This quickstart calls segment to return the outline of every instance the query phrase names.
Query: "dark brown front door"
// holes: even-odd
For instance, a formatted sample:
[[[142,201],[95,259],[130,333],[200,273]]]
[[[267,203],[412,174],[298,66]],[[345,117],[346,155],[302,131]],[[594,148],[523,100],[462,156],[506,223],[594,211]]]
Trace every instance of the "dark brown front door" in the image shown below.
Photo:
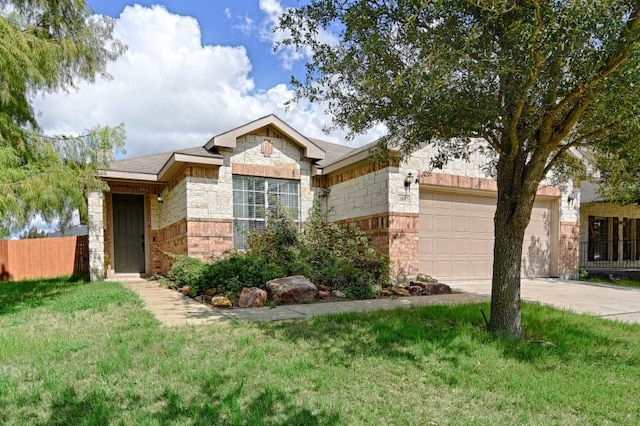
[[[145,273],[145,252],[144,199],[142,195],[113,194],[114,246],[114,265],[116,273]]]

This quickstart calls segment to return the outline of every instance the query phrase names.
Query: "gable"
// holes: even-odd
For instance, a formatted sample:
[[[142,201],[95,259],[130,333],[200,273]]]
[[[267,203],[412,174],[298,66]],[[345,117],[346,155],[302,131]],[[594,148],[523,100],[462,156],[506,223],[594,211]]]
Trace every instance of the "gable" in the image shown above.
[[[272,114],[226,132],[211,138],[204,148],[208,150],[216,148],[228,148],[232,149],[236,148],[238,138],[252,133],[258,131],[267,131],[275,133],[281,136],[281,138],[289,141],[302,149],[304,157],[313,160],[321,160],[325,158],[325,152],[310,140],[294,129],[276,116]]]

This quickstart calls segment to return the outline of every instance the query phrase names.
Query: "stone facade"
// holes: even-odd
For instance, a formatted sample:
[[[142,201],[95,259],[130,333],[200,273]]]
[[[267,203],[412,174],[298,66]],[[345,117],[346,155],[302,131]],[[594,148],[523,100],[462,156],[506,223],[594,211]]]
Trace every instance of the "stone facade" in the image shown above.
[[[113,276],[112,218],[111,193],[144,194],[145,204],[147,274],[167,273],[173,260],[167,253],[184,254],[205,259],[217,256],[233,247],[233,175],[240,175],[299,180],[300,184],[300,208],[302,221],[307,220],[315,201],[320,203],[322,213],[327,220],[361,228],[367,233],[373,246],[390,256],[393,276],[415,277],[419,272],[419,254],[420,192],[435,187],[452,191],[475,191],[496,194],[496,182],[485,175],[485,165],[489,159],[478,152],[471,155],[469,161],[453,160],[441,170],[432,170],[430,162],[435,152],[432,148],[420,148],[405,161],[394,159],[387,163],[359,160],[326,174],[316,174],[312,160],[305,158],[304,147],[290,140],[273,126],[266,126],[237,137],[234,144],[221,144],[217,151],[220,161],[214,165],[187,163],[173,170],[167,181],[139,184],[108,180],[112,190],[103,197],[100,193],[89,193],[90,245],[92,277]],[[541,186],[538,195],[553,202],[551,235],[557,247],[552,253],[552,274],[567,276],[577,272],[578,234],[587,227],[579,214],[579,193],[573,188],[573,182],[569,182],[561,188],[547,184]]]
[[[104,193],[96,191],[87,192],[88,212],[89,255],[90,257],[90,279],[93,281],[105,278],[105,251],[104,236],[105,230],[104,211],[103,207],[104,203]]]

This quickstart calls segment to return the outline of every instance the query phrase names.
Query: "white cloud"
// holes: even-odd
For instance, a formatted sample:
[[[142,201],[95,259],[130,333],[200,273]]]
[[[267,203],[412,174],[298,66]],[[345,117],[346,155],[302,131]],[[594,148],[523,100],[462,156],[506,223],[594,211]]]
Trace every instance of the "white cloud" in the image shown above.
[[[74,133],[99,125],[115,125],[123,121],[127,128],[127,157],[203,145],[212,136],[270,113],[275,113],[305,135],[344,144],[344,132],[335,132],[330,135],[322,134],[322,128],[331,123],[322,105],[300,102],[285,112],[285,104],[294,94],[284,83],[265,91],[256,90],[251,76],[252,64],[244,46],[202,46],[199,23],[193,18],[172,14],[161,6],[144,7],[137,5],[126,7],[116,22],[115,36],[129,46],[128,51],[108,68],[112,80],[100,80],[92,85],[80,83],[78,92],[52,94],[36,100],[36,108],[41,112],[40,123],[47,133]],[[349,143],[355,145],[368,142],[384,133],[384,128],[377,128],[369,134]],[[278,1],[265,1],[265,10],[277,12]]]
[[[275,46],[290,36],[290,32],[278,29],[280,17],[284,14],[286,10],[282,5],[280,0],[259,0],[259,7],[266,16],[260,29],[260,36],[261,40],[268,42]],[[278,53],[283,63],[284,69],[291,69],[294,63],[302,60],[306,60],[312,58],[312,53],[309,48],[303,47],[299,50],[292,46],[279,45]],[[333,45],[338,43],[338,37],[329,31],[323,29],[319,29],[317,37],[320,42]]]

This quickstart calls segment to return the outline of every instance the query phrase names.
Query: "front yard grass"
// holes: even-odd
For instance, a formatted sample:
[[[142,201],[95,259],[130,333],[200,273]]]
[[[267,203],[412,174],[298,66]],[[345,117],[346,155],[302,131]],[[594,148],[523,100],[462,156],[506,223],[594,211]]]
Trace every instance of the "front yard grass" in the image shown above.
[[[592,278],[586,278],[585,281],[594,283],[603,284],[613,285],[627,287],[631,287],[640,288],[640,281],[636,279],[637,280],[627,279],[607,279],[600,277],[594,277]]]
[[[344,314],[290,322],[204,326],[162,327],[142,306],[135,294],[116,283],[73,283],[60,280],[0,284],[0,424],[159,424],[303,425],[514,424],[634,424],[640,416],[640,326],[613,322],[530,304],[523,305],[523,321],[528,340],[517,342],[493,338],[485,332],[478,305],[440,306],[357,314]]]

